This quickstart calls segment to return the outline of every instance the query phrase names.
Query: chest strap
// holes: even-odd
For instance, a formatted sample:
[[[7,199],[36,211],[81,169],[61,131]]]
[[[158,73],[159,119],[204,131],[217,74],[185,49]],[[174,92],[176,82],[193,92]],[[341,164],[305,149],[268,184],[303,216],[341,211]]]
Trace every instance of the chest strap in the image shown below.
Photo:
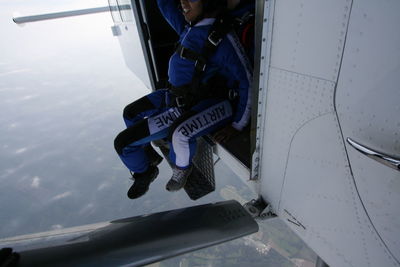
[[[183,59],[184,59],[196,62],[195,63],[195,71],[203,72],[205,69],[207,60],[206,59],[203,55],[198,53],[179,44],[176,50],[176,53]]]
[[[218,16],[213,24],[210,29],[207,38],[203,47],[200,53],[194,51],[179,44],[176,49],[176,53],[180,55],[181,58],[190,60],[195,62],[195,68],[196,72],[202,72],[205,70],[206,64],[211,55],[214,54],[218,46],[228,32],[232,30],[235,24],[239,23],[231,17],[227,11],[222,13]]]
[[[240,26],[248,20],[248,14],[239,19],[231,16],[227,10],[220,13],[211,27],[207,38],[200,53],[187,48],[180,44],[177,47],[176,52],[181,58],[195,62],[195,69],[191,83],[177,88],[176,87],[172,89],[173,94],[175,94],[180,101],[181,105],[192,105],[196,101],[205,97],[213,93],[215,96],[222,95],[215,91],[216,88],[205,88],[201,83],[201,79],[207,65],[209,58],[214,54],[224,37],[232,30],[236,27]],[[236,98],[231,96],[231,95],[235,93],[229,93],[230,98]]]

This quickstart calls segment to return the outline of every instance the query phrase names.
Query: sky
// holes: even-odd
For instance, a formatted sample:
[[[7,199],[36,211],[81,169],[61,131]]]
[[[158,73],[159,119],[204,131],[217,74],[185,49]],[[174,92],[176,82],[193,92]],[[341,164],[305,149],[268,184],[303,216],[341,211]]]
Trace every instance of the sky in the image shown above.
[[[11,21],[14,12],[26,15],[106,5],[106,1],[85,1],[84,5],[77,1],[47,1],[31,1],[27,6],[26,1],[1,1],[0,6],[0,25],[4,41],[0,42],[0,123],[0,163],[1,201],[0,207],[8,212],[1,212],[0,218],[4,220],[0,229],[0,237],[61,228],[80,224],[112,219],[116,212],[111,212],[104,216],[90,216],[99,213],[98,197],[94,192],[107,192],[119,184],[121,195],[115,199],[114,195],[108,198],[108,205],[125,197],[125,189],[130,183],[127,170],[121,165],[113,147],[113,138],[124,126],[121,116],[123,107],[135,99],[145,94],[149,90],[126,68],[117,38],[113,37],[110,28],[113,24],[109,13],[91,15],[32,23],[19,27]],[[56,202],[62,202],[64,208],[84,215],[85,219],[80,221],[55,215],[57,208]],[[132,204],[125,201],[121,212]],[[37,216],[51,216],[52,220],[41,219]]]

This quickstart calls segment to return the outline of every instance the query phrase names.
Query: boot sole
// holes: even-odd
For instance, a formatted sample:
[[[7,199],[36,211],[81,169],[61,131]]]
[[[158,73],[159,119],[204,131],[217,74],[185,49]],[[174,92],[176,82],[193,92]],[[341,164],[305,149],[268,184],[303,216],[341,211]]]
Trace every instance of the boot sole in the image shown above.
[[[192,169],[186,178],[183,184],[183,185],[176,189],[171,189],[167,187],[168,183],[167,182],[166,189],[167,191],[172,192],[178,191],[185,187],[186,184],[193,170]]]
[[[159,172],[159,169],[158,168],[154,166],[155,168],[155,169],[149,184],[146,190],[146,191],[142,192],[144,193],[138,196],[131,197],[129,194],[129,190],[128,189],[128,193],[127,195],[129,199],[136,199],[142,196],[148,192],[150,185],[158,176]]]
[[[170,192],[173,192],[181,190],[186,185],[187,181],[187,178],[185,182],[181,187],[174,189],[168,188],[166,185],[166,190]]]

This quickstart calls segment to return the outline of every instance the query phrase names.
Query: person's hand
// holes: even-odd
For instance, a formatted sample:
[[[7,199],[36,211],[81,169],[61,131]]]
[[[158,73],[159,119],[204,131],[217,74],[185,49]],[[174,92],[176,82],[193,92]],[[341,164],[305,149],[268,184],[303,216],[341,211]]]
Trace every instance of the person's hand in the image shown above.
[[[218,131],[213,135],[213,139],[217,142],[226,142],[232,137],[238,134],[240,132],[234,128],[230,125],[229,125]]]

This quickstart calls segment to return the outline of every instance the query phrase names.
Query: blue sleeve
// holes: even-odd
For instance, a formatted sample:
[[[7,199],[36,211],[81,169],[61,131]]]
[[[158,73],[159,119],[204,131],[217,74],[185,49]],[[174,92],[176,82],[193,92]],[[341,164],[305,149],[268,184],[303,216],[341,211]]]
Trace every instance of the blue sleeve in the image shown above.
[[[166,20],[179,35],[182,33],[184,29],[186,24],[187,24],[182,14],[178,9],[174,0],[157,0],[159,9]]]
[[[232,81],[238,82],[238,89],[239,99],[234,116],[232,124],[233,127],[238,130],[242,130],[250,121],[251,109],[251,93],[253,76],[252,75],[253,70],[249,60],[240,42],[235,34],[227,34],[227,42],[221,43],[219,50],[222,55],[220,59],[222,63],[228,79]]]

